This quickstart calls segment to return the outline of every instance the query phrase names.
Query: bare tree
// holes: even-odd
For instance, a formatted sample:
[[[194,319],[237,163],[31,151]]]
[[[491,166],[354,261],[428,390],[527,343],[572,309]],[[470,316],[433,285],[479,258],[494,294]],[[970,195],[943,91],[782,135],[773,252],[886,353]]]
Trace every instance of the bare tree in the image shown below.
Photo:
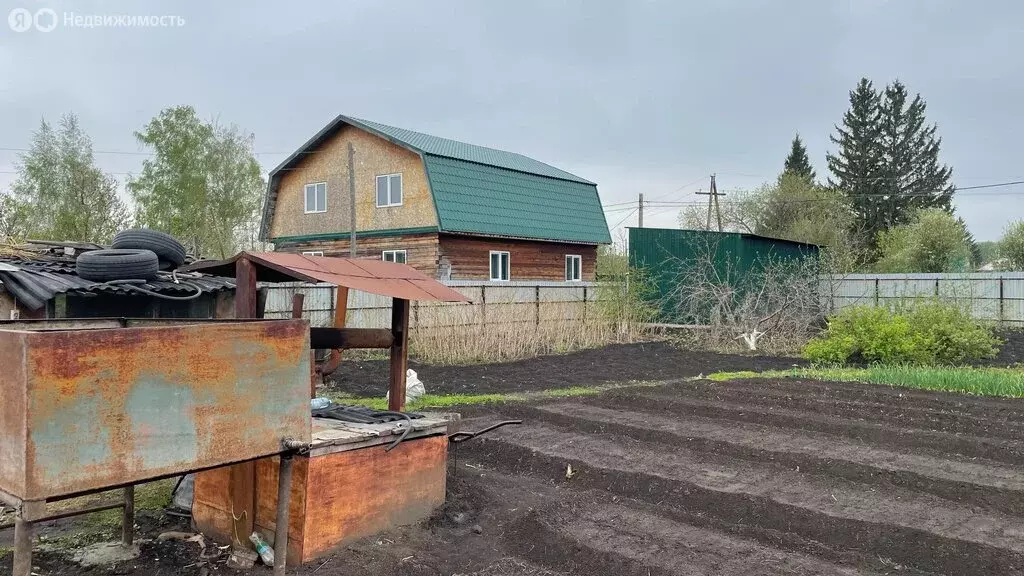
[[[700,343],[715,350],[755,349],[776,352],[790,352],[807,342],[820,328],[831,305],[831,292],[839,278],[823,273],[822,260],[812,257],[786,259],[767,256],[753,263],[743,263],[710,236],[694,245],[693,257],[687,259],[673,258],[673,288],[664,296],[666,308],[673,310],[678,321],[694,325]]]

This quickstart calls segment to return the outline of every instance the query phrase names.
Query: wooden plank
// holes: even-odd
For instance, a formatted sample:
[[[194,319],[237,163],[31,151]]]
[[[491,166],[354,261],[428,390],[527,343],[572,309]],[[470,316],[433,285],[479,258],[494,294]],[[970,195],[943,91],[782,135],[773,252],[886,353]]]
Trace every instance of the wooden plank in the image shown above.
[[[406,391],[406,376],[408,352],[409,300],[394,298],[392,308],[392,325],[391,329],[394,339],[390,353],[389,400],[389,411],[400,411],[404,410]]]
[[[401,444],[389,453],[381,447],[342,452],[310,458],[307,480],[307,504],[304,525],[303,561],[308,562],[357,539],[397,526],[413,524],[429,516],[445,499],[447,439],[444,435]]]
[[[510,255],[510,280],[532,280],[565,281],[565,255],[581,255],[581,280],[594,281],[598,246],[525,240],[500,239],[442,234],[439,238],[439,258],[446,258],[451,262],[453,280],[490,280],[489,251],[507,251]]]
[[[253,461],[231,465],[229,484],[231,513],[234,538],[231,544],[247,549],[252,547],[247,537],[253,531],[255,507],[255,465]]]
[[[386,329],[360,328],[323,328],[311,327],[310,332],[310,346],[314,349],[359,349],[390,348],[394,342],[392,330]]]
[[[247,536],[253,532],[255,509],[255,464],[250,461],[230,466],[228,488],[232,525],[232,545],[244,549],[252,548]],[[235,318],[257,318],[261,312],[258,301],[256,266],[247,258],[243,257],[236,260]]]

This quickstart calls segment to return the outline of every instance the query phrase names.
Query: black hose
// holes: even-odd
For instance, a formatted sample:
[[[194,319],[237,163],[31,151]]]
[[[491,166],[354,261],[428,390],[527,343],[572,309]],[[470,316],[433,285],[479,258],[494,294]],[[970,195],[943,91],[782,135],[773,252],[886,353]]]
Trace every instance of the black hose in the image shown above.
[[[470,440],[486,433],[507,425],[515,425],[522,424],[522,420],[511,420],[507,421],[503,421],[473,433],[467,432],[458,432],[448,435],[449,442],[455,444]]]
[[[202,295],[202,288],[195,284],[187,281],[179,282],[182,286],[187,286],[196,290],[196,292],[185,296],[174,296],[158,293],[141,287],[140,284],[145,284],[147,280],[135,279],[126,279],[124,280],[113,280],[102,284],[106,285],[120,287],[155,297],[169,300],[180,301],[186,301],[196,299]]]
[[[403,412],[381,411],[381,414],[390,415],[400,417],[406,420],[408,424],[403,431],[400,437],[387,447],[385,448],[385,452],[389,452],[396,447],[403,441],[404,441],[410,432],[412,427],[412,420],[407,414]]]

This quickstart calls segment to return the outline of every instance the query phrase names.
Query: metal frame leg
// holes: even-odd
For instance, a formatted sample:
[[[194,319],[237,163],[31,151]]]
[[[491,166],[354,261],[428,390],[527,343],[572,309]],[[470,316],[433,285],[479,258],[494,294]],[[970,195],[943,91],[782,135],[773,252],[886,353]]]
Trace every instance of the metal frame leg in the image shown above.
[[[127,547],[133,546],[134,536],[134,521],[135,517],[134,506],[134,486],[129,486],[123,489],[123,495],[124,499],[122,523],[122,544]]]
[[[291,454],[282,454],[280,460],[278,494],[275,528],[274,553],[274,567],[273,572],[274,576],[284,576],[287,564],[288,533],[293,464],[293,458]]]
[[[12,576],[31,576],[32,570],[32,547],[34,522],[23,519],[21,510],[19,510],[15,519],[15,544],[13,562]]]

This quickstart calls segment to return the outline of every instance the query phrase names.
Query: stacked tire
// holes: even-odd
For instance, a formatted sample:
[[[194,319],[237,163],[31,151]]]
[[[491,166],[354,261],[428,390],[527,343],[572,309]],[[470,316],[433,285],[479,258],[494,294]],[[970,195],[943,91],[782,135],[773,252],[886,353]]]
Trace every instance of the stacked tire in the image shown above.
[[[148,250],[157,255],[161,270],[174,269],[184,264],[186,257],[186,251],[183,245],[171,235],[157,231],[145,229],[128,229],[115,235],[112,245],[112,249],[125,249]]]
[[[76,271],[81,278],[92,281],[105,282],[116,280],[151,280],[157,277],[158,271],[177,268],[185,262],[186,252],[183,246],[174,237],[162,232],[145,229],[131,229],[119,233],[115,236],[111,249],[83,252],[76,260]]]

